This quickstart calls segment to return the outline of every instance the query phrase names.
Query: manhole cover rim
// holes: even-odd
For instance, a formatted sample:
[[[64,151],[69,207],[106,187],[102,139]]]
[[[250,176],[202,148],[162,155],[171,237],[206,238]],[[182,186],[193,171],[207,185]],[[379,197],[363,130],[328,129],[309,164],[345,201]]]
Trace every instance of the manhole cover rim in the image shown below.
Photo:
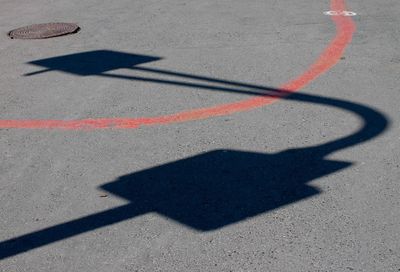
[[[77,33],[81,28],[77,24],[73,23],[55,22],[48,23],[34,24],[14,29],[8,32],[8,36],[12,39],[45,39],[49,38],[56,37]]]

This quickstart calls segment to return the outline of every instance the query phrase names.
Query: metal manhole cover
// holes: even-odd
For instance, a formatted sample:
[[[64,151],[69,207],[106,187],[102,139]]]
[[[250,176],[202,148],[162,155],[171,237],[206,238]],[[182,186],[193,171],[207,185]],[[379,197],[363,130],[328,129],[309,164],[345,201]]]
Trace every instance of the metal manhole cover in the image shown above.
[[[78,32],[80,28],[78,25],[71,23],[47,23],[43,24],[36,24],[15,29],[9,32],[9,37],[13,39],[43,39],[70,34]]]

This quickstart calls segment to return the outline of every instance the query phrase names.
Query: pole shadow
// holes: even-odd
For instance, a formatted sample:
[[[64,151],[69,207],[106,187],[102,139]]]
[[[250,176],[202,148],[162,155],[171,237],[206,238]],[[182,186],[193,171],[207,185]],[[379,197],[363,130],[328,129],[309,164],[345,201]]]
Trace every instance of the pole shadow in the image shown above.
[[[29,74],[31,75],[52,70],[57,70],[82,76],[92,75],[133,80],[140,80],[162,84],[171,84],[186,87],[242,93],[253,95],[282,96],[283,99],[338,108],[359,117],[362,121],[361,127],[351,134],[329,142],[309,147],[291,149],[273,154],[267,154],[233,150],[215,150],[120,177],[116,180],[101,186],[101,189],[128,200],[128,204],[0,242],[0,260],[80,234],[151,212],[157,212],[197,231],[211,231],[236,223],[272,210],[320,194],[318,189],[307,184],[311,181],[336,172],[351,166],[351,162],[330,160],[326,158],[329,154],[365,142],[378,136],[388,127],[389,121],[383,114],[367,106],[339,99],[299,93],[290,94],[285,91],[267,87],[164,70],[133,66],[160,59],[156,57],[145,56],[101,50],[30,62],[36,65],[43,66],[45,70]],[[121,68],[127,68],[205,82],[197,84],[191,82],[141,78],[131,76],[106,74],[106,72]],[[109,62],[103,64],[100,57]],[[80,63],[84,63],[83,69]]]

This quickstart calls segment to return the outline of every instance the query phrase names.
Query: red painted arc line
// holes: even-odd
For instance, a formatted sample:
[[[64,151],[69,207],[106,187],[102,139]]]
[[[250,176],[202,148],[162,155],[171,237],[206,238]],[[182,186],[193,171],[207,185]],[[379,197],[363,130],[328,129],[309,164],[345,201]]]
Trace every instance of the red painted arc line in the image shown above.
[[[61,129],[78,130],[115,128],[122,129],[131,129],[143,126],[160,125],[203,119],[218,116],[227,115],[239,112],[246,111],[271,104],[282,98],[285,95],[277,95],[275,96],[260,96],[232,103],[185,111],[163,116],[135,118],[106,118],[92,119],[70,120],[0,120],[0,128],[50,129]],[[285,90],[285,94],[296,92],[310,83],[315,79],[332,68],[340,59],[343,54],[346,47],[351,41],[356,28],[355,24],[350,17],[340,15],[331,17],[336,26],[336,34],[330,43],[314,63],[303,74],[281,86],[279,88]],[[345,0],[331,0],[331,10],[338,11],[346,11]]]

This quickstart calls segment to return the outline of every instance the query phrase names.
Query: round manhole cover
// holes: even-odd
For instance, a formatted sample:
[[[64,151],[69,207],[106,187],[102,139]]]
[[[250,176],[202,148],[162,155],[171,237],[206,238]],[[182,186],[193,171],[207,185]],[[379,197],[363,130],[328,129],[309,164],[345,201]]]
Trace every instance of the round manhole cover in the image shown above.
[[[10,31],[8,35],[13,39],[43,39],[48,38],[65,35],[75,33],[80,29],[78,25],[71,23],[47,23],[43,24],[36,24],[19,28],[14,30]]]

